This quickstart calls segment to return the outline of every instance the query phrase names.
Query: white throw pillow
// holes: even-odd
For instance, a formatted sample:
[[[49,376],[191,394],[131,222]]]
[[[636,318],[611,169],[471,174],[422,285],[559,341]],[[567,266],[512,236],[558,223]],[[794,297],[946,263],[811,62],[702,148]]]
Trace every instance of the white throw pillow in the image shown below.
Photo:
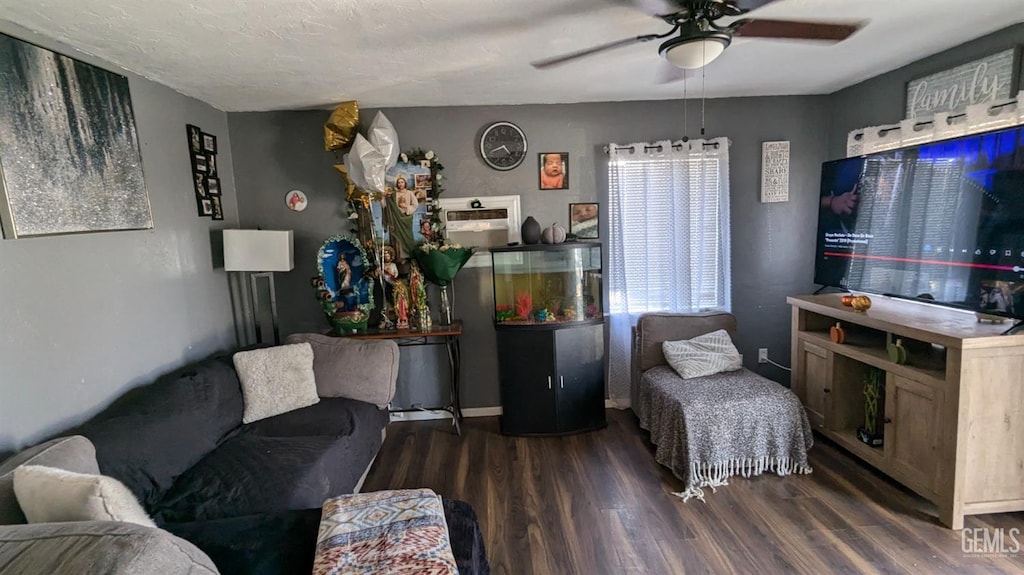
[[[120,521],[150,527],[157,527],[130,490],[115,478],[99,475],[78,473],[44,466],[23,465],[14,470],[14,490],[18,503],[29,523],[41,523],[75,521]]]
[[[687,340],[663,342],[662,349],[668,364],[684,379],[706,376],[728,371],[734,371],[742,368],[741,357],[726,330],[719,330]]]
[[[244,402],[243,423],[249,423],[311,405],[319,403],[313,368],[313,352],[309,343],[299,343],[236,353],[232,358],[240,380]]]

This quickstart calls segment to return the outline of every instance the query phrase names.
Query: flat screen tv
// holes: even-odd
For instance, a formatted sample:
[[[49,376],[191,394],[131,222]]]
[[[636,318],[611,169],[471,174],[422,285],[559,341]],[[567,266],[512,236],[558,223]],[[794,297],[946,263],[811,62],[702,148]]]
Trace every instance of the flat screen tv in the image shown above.
[[[926,301],[988,314],[1024,319],[1024,126],[823,163],[816,248],[815,284]]]

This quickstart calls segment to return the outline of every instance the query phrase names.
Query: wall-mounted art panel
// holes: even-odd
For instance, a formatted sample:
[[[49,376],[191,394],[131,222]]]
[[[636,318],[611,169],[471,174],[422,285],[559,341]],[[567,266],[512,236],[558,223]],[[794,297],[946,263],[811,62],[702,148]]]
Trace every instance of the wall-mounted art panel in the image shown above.
[[[5,35],[0,35],[0,172],[3,178],[1,210],[5,238],[153,228],[153,220],[144,175],[127,78]]]

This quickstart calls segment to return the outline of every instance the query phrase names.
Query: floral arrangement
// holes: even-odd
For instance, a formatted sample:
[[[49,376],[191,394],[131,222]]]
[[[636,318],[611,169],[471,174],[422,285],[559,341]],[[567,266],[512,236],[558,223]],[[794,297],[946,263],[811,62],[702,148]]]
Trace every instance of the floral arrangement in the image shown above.
[[[466,248],[456,243],[448,244],[422,243],[412,253],[427,281],[443,287],[448,285],[472,256],[475,250],[474,248]]]

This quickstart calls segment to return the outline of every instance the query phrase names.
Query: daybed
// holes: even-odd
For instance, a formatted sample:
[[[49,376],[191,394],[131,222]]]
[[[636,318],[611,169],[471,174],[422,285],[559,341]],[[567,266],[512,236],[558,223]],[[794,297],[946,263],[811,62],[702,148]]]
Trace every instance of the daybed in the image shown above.
[[[640,317],[633,334],[632,364],[633,368],[632,405],[642,427],[650,432],[650,440],[656,447],[656,460],[684,482],[684,489],[676,494],[686,500],[692,497],[703,499],[705,487],[715,488],[727,484],[728,478],[734,476],[750,477],[770,470],[779,475],[811,472],[806,453],[813,443],[810,427],[801,403],[788,388],[743,368],[684,380],[669,364],[663,351],[663,343],[686,340],[724,330],[734,339],[736,320],[731,314],[713,312],[694,314],[646,314]]]

